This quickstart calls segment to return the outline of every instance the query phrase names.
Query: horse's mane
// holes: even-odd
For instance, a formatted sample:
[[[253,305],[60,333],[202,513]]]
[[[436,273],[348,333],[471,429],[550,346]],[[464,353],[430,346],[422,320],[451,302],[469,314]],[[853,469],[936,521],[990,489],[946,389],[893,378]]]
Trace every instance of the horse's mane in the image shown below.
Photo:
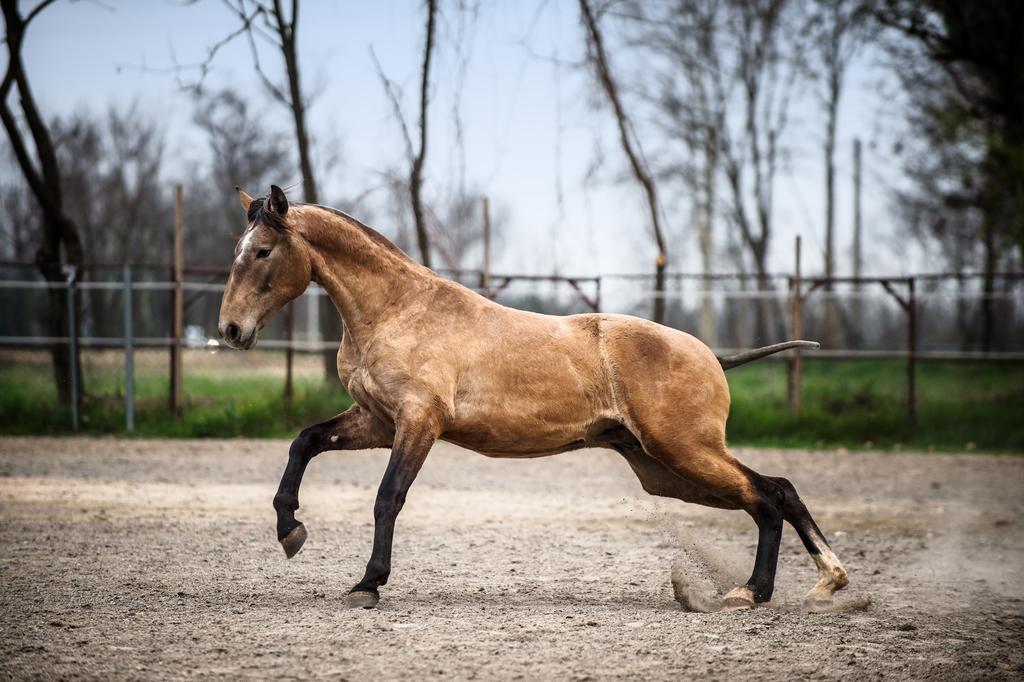
[[[307,203],[296,203],[295,206],[307,206],[320,209],[341,218],[358,229],[373,242],[383,247],[401,258],[412,261],[406,253],[386,237],[353,217],[337,209],[317,204]],[[278,231],[286,231],[287,227],[283,218],[269,209],[266,196],[252,199],[247,212],[247,218],[250,224],[262,224]]]
[[[285,231],[286,227],[282,217],[270,210],[267,205],[267,199],[263,197],[252,199],[247,212],[247,219],[250,224],[260,223],[278,231]]]
[[[412,259],[401,249],[390,240],[382,234],[353,217],[337,209],[317,204],[300,204],[305,206],[309,206],[323,210],[343,219],[359,229],[372,241],[392,252],[396,255],[406,260],[412,261]]]

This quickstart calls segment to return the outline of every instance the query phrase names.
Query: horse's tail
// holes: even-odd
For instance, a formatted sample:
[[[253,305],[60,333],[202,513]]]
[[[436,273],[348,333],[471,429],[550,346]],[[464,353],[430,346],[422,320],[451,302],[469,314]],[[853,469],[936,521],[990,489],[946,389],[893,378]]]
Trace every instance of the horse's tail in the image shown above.
[[[817,342],[801,340],[794,340],[775,344],[739,353],[734,355],[718,358],[723,370],[727,370],[784,350],[797,348],[813,350],[819,348],[820,344]]]

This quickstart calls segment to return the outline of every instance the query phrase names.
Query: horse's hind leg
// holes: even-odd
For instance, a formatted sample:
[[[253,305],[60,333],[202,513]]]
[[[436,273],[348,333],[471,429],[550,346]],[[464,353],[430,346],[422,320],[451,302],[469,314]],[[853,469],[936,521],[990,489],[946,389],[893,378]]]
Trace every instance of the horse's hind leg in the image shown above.
[[[808,552],[814,560],[819,572],[819,580],[806,596],[804,602],[804,608],[811,611],[824,610],[831,605],[833,592],[845,587],[849,582],[846,572],[808,511],[791,483],[786,478],[771,478],[785,491],[784,519],[794,527]]]
[[[786,496],[784,488],[776,482],[749,469],[733,458],[720,439],[710,438],[703,442],[693,438],[659,439],[650,434],[644,441],[644,451],[685,483],[677,489],[683,494],[674,496],[703,505],[728,509],[742,509],[752,517],[758,528],[758,542],[753,571],[747,583],[728,592],[722,602],[726,609],[753,607],[755,603],[770,602],[774,589]]]
[[[294,513],[299,507],[298,492],[305,469],[311,459],[320,453],[331,450],[352,450],[392,446],[395,431],[358,405],[353,405],[350,409],[329,420],[304,429],[290,446],[288,461],[273,504],[277,514],[277,534],[287,557],[292,558],[305,542],[307,535],[304,525],[295,519]]]

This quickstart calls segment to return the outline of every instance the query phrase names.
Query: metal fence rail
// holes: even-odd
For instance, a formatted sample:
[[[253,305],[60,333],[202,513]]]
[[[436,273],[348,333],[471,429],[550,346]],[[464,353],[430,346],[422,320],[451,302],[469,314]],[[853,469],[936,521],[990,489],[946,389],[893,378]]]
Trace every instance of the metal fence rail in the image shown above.
[[[929,301],[962,303],[997,302],[1011,310],[1024,308],[1020,291],[965,291],[955,288],[939,289],[939,285],[981,281],[979,274],[937,273],[909,276],[857,278],[801,277],[799,270],[792,274],[772,274],[766,278],[775,288],[767,290],[746,287],[757,278],[745,273],[696,274],[671,272],[667,278],[672,287],[658,293],[641,285],[654,281],[652,275],[608,275],[601,277],[570,277],[550,275],[483,274],[479,271],[440,271],[447,277],[469,285],[487,298],[505,297],[507,303],[523,306],[537,304],[530,298],[559,289],[569,297],[547,312],[602,311],[609,309],[637,314],[657,295],[681,304],[714,301],[721,306],[743,304],[762,306],[775,302],[784,317],[785,333],[796,339],[805,334],[806,307],[813,302],[891,300],[905,318],[905,342],[899,347],[828,348],[813,352],[813,357],[830,360],[887,359],[907,361],[908,419],[913,421],[916,409],[915,385],[916,363],[923,361],[970,362],[1024,362],[1024,351],[1014,349],[989,351],[920,348],[921,306]],[[78,387],[81,381],[76,360],[81,348],[123,350],[124,356],[126,430],[134,429],[134,350],[165,348],[178,358],[170,360],[171,386],[180,391],[182,371],[180,349],[219,347],[217,339],[185,335],[180,329],[185,310],[205,294],[220,294],[226,286],[219,282],[185,281],[184,275],[226,278],[226,268],[184,268],[176,273],[168,266],[120,266],[116,281],[80,281],[72,269],[63,283],[20,278],[0,279],[0,291],[65,290],[69,335],[3,334],[11,325],[0,325],[0,347],[17,348],[67,347],[71,362],[72,425],[79,428]],[[122,295],[120,335],[80,333],[78,297],[84,292],[109,292]],[[286,395],[291,395],[293,352],[318,353],[337,348],[339,340],[318,338],[318,330],[307,324],[305,338],[296,338],[290,306],[286,311],[283,338],[264,338],[259,342],[265,348],[286,350]],[[172,315],[167,334],[137,335],[133,311],[139,295],[147,292],[170,293]],[[802,354],[797,352],[773,358],[789,362],[790,403],[793,411],[800,411]],[[325,292],[313,284],[299,300],[315,307]],[[176,281],[139,281],[137,273],[170,273]],[[1024,282],[1024,273],[997,273],[996,278],[1015,285]],[[629,297],[609,289],[609,282],[633,286]],[[718,354],[729,354],[743,349],[718,347]],[[738,287],[711,288],[733,281]],[[838,286],[852,289],[841,294],[833,289]],[[889,330],[897,322],[889,311]],[[934,287],[931,291],[921,291],[921,283]],[[520,298],[508,300],[513,290]],[[0,267],[16,267],[10,263],[0,263]],[[700,288],[683,289],[692,284]]]

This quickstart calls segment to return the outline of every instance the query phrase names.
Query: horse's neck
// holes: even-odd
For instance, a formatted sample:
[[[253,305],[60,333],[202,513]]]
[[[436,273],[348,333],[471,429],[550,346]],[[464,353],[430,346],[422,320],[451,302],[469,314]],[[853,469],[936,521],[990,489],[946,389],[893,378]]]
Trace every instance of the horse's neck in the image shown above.
[[[419,292],[428,287],[431,279],[437,277],[431,271],[412,261],[382,237],[373,235],[355,221],[318,208],[303,207],[312,214],[304,221],[303,235],[312,250],[311,256],[314,277],[330,298],[344,321],[346,332],[361,347],[361,340],[380,321],[395,311],[397,302],[407,303]]]

